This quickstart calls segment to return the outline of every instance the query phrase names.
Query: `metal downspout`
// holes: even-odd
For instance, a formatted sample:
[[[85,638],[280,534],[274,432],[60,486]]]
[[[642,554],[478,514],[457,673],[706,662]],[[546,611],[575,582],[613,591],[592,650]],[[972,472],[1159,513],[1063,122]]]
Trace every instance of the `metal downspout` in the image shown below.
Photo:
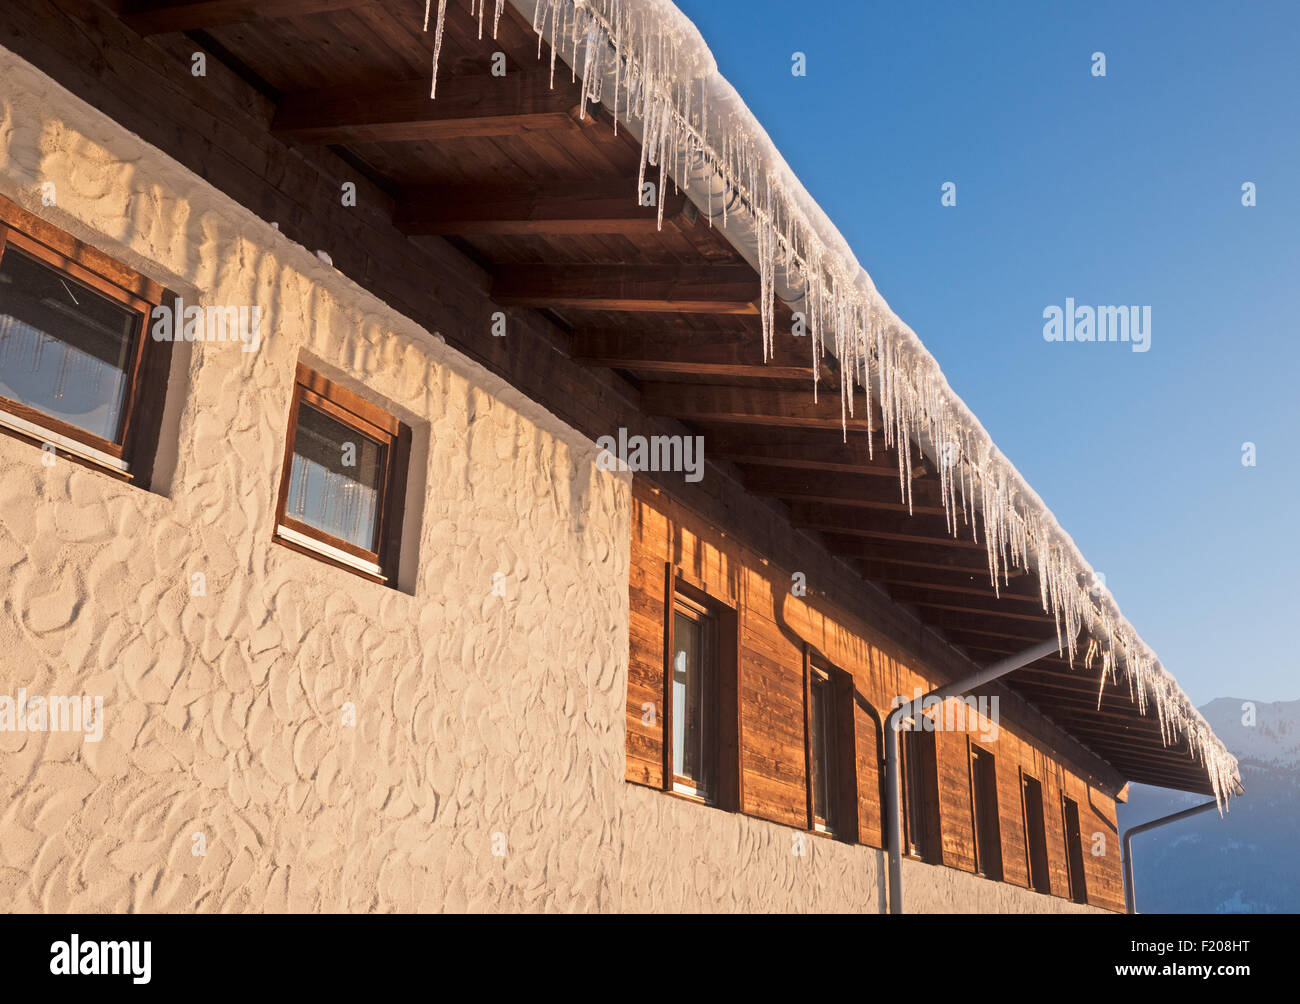
[[[899,763],[899,725],[902,719],[919,711],[927,700],[961,696],[974,688],[1015,671],[1043,657],[1060,651],[1059,639],[1051,638],[1006,659],[1001,660],[958,680],[944,685],[919,698],[903,702],[891,712],[885,723],[887,824],[889,859],[889,897],[891,914],[901,914],[903,910],[901,880],[902,861],[901,778]]]
[[[1122,844],[1123,870],[1126,908],[1128,914],[1136,914],[1133,870],[1131,840],[1134,835],[1184,819],[1218,807],[1217,799],[1158,818],[1130,828],[1124,832]]]

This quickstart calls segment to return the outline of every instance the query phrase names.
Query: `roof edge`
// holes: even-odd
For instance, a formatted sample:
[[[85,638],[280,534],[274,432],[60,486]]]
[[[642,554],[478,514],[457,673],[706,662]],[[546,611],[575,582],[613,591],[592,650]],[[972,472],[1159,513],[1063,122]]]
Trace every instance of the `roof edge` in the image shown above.
[[[741,249],[760,273],[765,357],[773,344],[777,288],[799,291],[813,345],[840,359],[841,397],[852,415],[854,387],[862,387],[883,416],[885,444],[898,450],[901,494],[910,506],[910,447],[915,445],[935,461],[949,522],[955,536],[977,510],[984,518],[990,577],[995,587],[1013,567],[1037,572],[1043,606],[1056,620],[1060,652],[1099,670],[1100,690],[1123,679],[1141,714],[1156,712],[1166,746],[1182,735],[1208,775],[1220,807],[1240,789],[1240,766],[1149,646],[1139,636],[1066,531],[947,382],[938,363],[911,328],[894,313],[841,234],[791,170],[769,136],[724,76],[696,26],[670,0],[509,0],[540,36],[551,42],[552,74],[557,54],[583,84],[584,102],[604,103],[619,121],[639,133],[642,144],[641,182],[648,168],[658,167],[661,180],[672,178],[696,202],[703,200],[731,240],[730,215],[749,215],[757,247]],[[447,0],[438,0],[433,75],[435,87],[438,55]],[[470,0],[482,23],[489,0]],[[506,1],[495,0],[493,35]],[[426,0],[426,30],[430,24],[431,0]],[[1076,642],[1086,634],[1089,643],[1080,651]]]

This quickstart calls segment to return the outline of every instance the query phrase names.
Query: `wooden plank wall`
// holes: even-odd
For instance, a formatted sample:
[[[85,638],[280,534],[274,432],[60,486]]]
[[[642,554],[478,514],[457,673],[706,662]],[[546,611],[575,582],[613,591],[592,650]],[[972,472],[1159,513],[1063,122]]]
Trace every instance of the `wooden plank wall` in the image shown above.
[[[810,586],[805,598],[791,594],[792,571],[778,566],[640,478],[634,480],[630,590],[631,625],[627,713],[627,781],[659,788],[663,782],[661,718],[647,715],[647,707],[659,708],[663,700],[665,605],[673,575],[739,613],[742,812],[800,829],[808,827],[802,671],[804,645],[851,676],[857,697],[854,713],[859,842],[882,848],[881,726],[897,693],[911,696],[916,686],[927,692],[940,682],[925,666],[862,619],[815,593],[821,558],[812,547],[805,548],[811,567],[801,568]],[[1042,783],[1052,895],[1068,898],[1069,892],[1061,792],[1079,802],[1090,903],[1112,909],[1124,909],[1117,842],[1114,836],[1114,800],[1097,789],[1000,708],[997,739],[980,743],[995,754],[1005,881],[1028,889],[1029,881],[1020,780],[1022,770]],[[942,865],[974,871],[973,832],[967,732],[936,732]],[[1107,855],[1096,858],[1091,852],[1091,834],[1106,832]]]
[[[1123,883],[1120,865],[1120,840],[1116,820],[1116,811],[1114,802],[1075,778],[1066,778],[1066,795],[1078,801],[1081,833],[1084,847],[1084,867],[1089,902],[1119,911],[1125,910]],[[1104,854],[1094,854],[1094,846],[1100,845],[1104,840]]]
[[[876,847],[885,845],[883,810],[884,779],[881,764],[884,754],[881,722],[877,720],[878,711],[870,713],[855,703],[854,716],[857,776],[858,780],[858,814],[859,842]]]

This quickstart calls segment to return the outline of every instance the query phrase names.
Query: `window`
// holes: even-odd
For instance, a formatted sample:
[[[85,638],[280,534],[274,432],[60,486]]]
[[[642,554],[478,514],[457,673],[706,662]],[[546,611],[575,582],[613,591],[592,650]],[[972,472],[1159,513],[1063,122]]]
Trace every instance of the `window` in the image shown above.
[[[929,861],[938,861],[940,856],[940,841],[938,819],[938,789],[935,734],[918,726],[901,732],[900,750],[902,754],[904,845],[905,853]]]
[[[718,602],[695,586],[682,581],[676,567],[667,565],[666,639],[662,729],[663,789],[731,811],[738,810],[741,802],[739,708],[738,617],[734,608]]]
[[[147,487],[160,426],[170,358],[170,344],[146,338],[150,313],[164,301],[163,288],[0,197],[0,429],[54,449],[59,453]]]
[[[1021,779],[1024,827],[1025,831],[1030,884],[1033,889],[1044,894],[1050,893],[1050,879],[1048,870],[1046,838],[1041,785],[1039,781],[1022,773]]]
[[[856,739],[854,716],[854,683],[850,674],[813,658],[811,649],[805,648],[805,720],[808,828],[854,843],[858,838],[858,809]]]
[[[399,560],[404,497],[411,436],[409,428],[379,408],[299,364],[289,416],[288,433],[277,508],[275,539],[280,543],[379,582],[395,586]]]
[[[833,694],[829,674],[815,667],[811,668],[808,718],[810,757],[810,781],[812,801],[813,828],[826,832],[835,832],[839,814],[837,810],[838,790],[837,749]]]
[[[1003,877],[995,761],[993,754],[973,744],[970,748],[972,803],[976,858],[976,873],[998,881]]]
[[[1088,900],[1084,867],[1084,861],[1078,803],[1065,796],[1063,802],[1063,810],[1065,826],[1066,855],[1071,899],[1077,903],[1086,904]]]
[[[673,790],[706,799],[714,792],[713,773],[717,672],[717,619],[703,606],[679,594],[673,616],[673,654],[671,666],[671,717],[672,721],[671,778]]]

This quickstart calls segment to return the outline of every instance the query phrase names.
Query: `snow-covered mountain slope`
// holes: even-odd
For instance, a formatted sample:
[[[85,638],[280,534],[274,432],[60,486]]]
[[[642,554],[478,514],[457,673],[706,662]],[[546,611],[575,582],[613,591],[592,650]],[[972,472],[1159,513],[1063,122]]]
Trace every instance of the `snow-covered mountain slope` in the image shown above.
[[[1280,767],[1300,768],[1300,700],[1287,702],[1257,703],[1235,698],[1219,698],[1199,709],[1221,739],[1240,760],[1248,759],[1262,765],[1274,765]]]
[[[1229,750],[1239,758],[1246,795],[1232,799],[1229,812],[1222,818],[1214,811],[1137,836],[1134,840],[1135,885],[1139,912],[1269,912],[1300,913],[1300,701],[1267,703],[1220,697],[1199,709]],[[1205,797],[1134,784],[1127,804],[1120,806],[1119,821],[1121,830],[1204,801]]]

